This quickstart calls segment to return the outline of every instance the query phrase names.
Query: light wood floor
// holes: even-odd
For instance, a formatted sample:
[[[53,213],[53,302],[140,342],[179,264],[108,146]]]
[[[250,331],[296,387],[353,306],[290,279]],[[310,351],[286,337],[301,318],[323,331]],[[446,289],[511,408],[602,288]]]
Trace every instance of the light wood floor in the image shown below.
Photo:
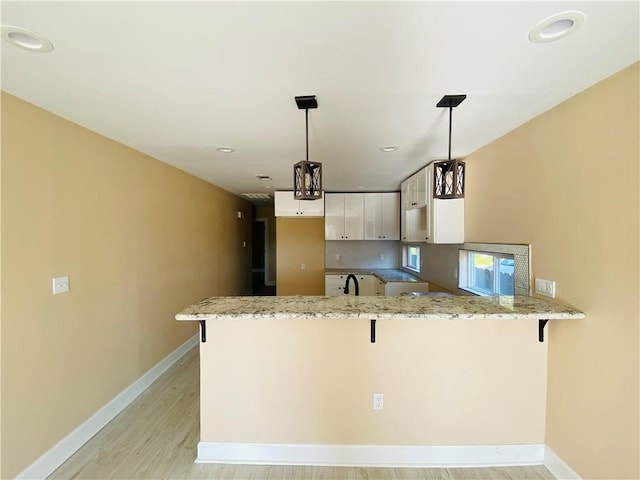
[[[436,469],[263,466],[193,464],[199,436],[199,366],[198,349],[194,348],[163,375],[145,392],[48,478],[52,479],[288,479],[400,480],[441,479],[453,480],[482,479],[533,479],[554,480],[551,474],[544,466],[497,468],[458,468]]]

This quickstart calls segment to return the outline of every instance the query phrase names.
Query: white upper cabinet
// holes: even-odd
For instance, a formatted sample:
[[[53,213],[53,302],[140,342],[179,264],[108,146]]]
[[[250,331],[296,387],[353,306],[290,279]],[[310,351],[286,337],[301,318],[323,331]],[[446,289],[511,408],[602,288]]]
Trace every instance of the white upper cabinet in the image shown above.
[[[364,240],[364,224],[363,220],[364,210],[364,198],[362,193],[334,193],[330,194],[325,194],[325,240]]]
[[[428,201],[427,190],[427,173],[425,167],[403,182],[403,188],[404,208],[408,210],[421,208],[426,206]]]
[[[419,172],[403,182],[403,196],[411,197],[402,200],[403,209],[401,213],[401,239],[405,242],[450,243],[464,243],[464,198],[452,199],[433,199],[434,166],[430,164]],[[422,174],[425,195],[424,204],[420,207],[421,201],[415,201],[416,196],[411,196],[416,187],[411,187],[411,182],[418,178],[418,174]]]
[[[293,196],[293,191],[276,191],[274,197],[274,208],[276,217],[324,217],[325,203],[323,198],[315,200],[296,200]]]
[[[365,240],[400,240],[400,194],[396,192],[385,192],[383,193],[364,193],[364,236]]]
[[[426,241],[429,243],[464,243],[464,198],[448,199],[443,199],[433,198],[434,165],[431,164],[426,167],[428,181],[427,186],[429,193],[428,197],[429,199],[427,211],[427,228]]]

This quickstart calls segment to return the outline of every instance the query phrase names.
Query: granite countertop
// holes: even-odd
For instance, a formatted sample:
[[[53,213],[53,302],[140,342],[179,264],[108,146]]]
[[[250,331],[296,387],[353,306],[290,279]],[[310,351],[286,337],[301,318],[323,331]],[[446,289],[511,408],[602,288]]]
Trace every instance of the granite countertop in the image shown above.
[[[394,282],[429,283],[416,276],[399,269],[366,269],[356,268],[352,269],[342,268],[325,268],[325,274],[336,275],[346,275],[350,274],[361,275],[374,275],[385,283]]]
[[[541,299],[527,296],[502,296],[490,297],[468,296],[431,297],[399,296],[392,297],[378,296],[262,296],[258,297],[246,296],[231,296],[227,297],[211,297],[192,305],[176,315],[176,320],[209,320],[298,318],[305,319],[322,318],[387,320],[396,319],[456,319],[463,320],[486,319],[576,319],[584,318],[585,314],[575,309]]]

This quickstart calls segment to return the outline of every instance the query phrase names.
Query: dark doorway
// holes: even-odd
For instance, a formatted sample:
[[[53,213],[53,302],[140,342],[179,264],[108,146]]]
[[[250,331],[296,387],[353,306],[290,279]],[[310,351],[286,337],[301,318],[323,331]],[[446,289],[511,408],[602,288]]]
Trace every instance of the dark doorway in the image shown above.
[[[253,223],[252,234],[252,291],[253,295],[276,295],[276,290],[274,285],[267,285],[268,269],[268,231],[268,223],[267,219],[260,218],[256,218]]]

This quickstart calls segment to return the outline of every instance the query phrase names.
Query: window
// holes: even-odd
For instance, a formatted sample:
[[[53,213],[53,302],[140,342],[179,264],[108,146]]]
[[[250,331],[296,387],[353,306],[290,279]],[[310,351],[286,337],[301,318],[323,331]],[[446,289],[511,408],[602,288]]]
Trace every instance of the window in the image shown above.
[[[514,264],[513,257],[505,257],[491,253],[471,252],[467,252],[467,285],[465,289],[470,291],[479,295],[514,295],[514,280],[513,282]]]
[[[458,251],[459,256],[458,271],[458,288],[479,295],[531,295],[531,284],[530,269],[531,247],[527,244],[476,243],[465,242]]]
[[[403,245],[403,265],[404,267],[417,272],[420,272],[420,247],[417,245]]]

